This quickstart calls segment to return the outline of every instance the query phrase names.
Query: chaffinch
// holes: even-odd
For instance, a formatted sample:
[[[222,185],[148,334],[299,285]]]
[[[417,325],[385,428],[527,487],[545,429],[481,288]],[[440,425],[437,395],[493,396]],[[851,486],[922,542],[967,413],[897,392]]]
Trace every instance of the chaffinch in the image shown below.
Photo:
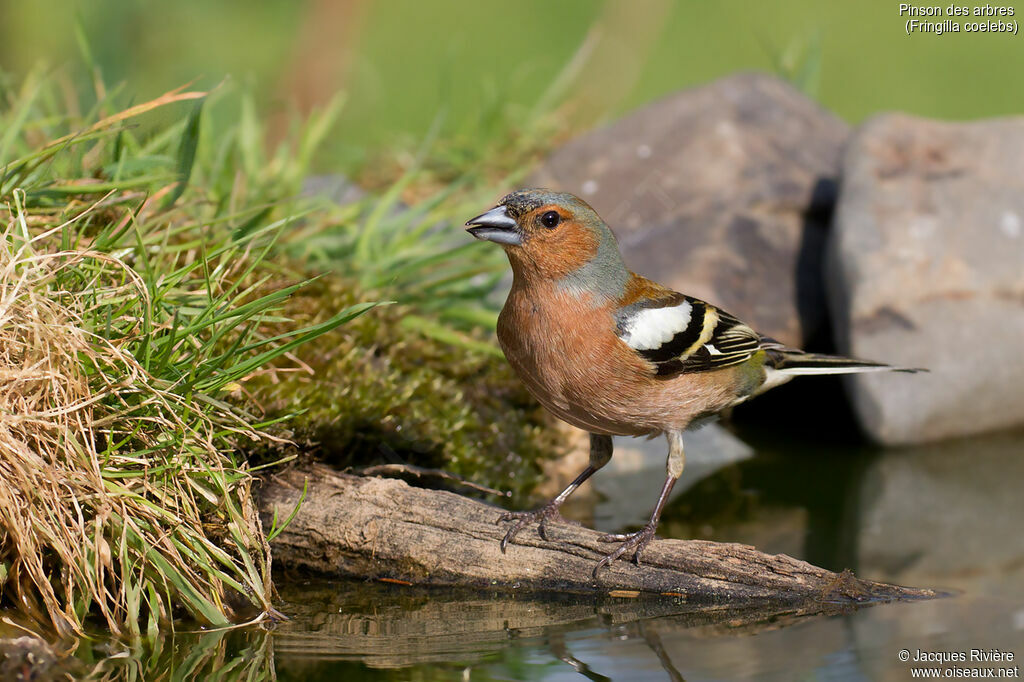
[[[671,290],[626,269],[612,231],[586,202],[570,194],[529,188],[508,194],[492,209],[465,223],[473,237],[501,244],[509,259],[515,277],[497,324],[497,336],[505,356],[531,393],[557,417],[590,433],[590,463],[557,497],[535,511],[504,513],[497,522],[513,521],[501,543],[502,552],[521,529],[536,521],[541,538],[546,541],[546,523],[558,515],[558,509],[578,487],[612,458],[614,435],[647,436],[665,434],[668,442],[667,475],[649,522],[636,533],[605,535],[600,540],[621,544],[596,564],[594,574],[631,550],[635,563],[653,537],[664,506],[684,466],[683,433],[689,426],[799,375],[865,372],[884,370],[915,371],[876,363],[804,352],[763,336],[732,315],[704,301]]]

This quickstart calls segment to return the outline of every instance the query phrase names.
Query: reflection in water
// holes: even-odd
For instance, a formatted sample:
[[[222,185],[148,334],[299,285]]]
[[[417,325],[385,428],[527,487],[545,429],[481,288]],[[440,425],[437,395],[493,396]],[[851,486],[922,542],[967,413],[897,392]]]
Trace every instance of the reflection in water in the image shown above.
[[[901,452],[876,460],[861,480],[857,540],[861,572],[892,582],[937,585],[958,590],[963,596],[943,604],[920,604],[900,618],[877,621],[855,621],[851,626],[858,651],[891,650],[896,642],[915,652],[923,636],[934,650],[964,650],[993,647],[1014,652],[1017,665],[1024,656],[1024,518],[1024,438],[1019,434],[1007,434],[984,439],[972,439]],[[900,679],[897,670],[869,657],[864,665],[874,679]]]
[[[798,612],[771,614],[723,609],[696,611],[684,604],[644,599],[582,600],[578,598],[443,592],[363,583],[295,584],[283,594],[293,619],[272,633],[279,679],[571,679],[661,680],[700,679],[908,679],[910,666],[897,660],[898,650],[997,647],[1024,657],[1024,539],[1017,526],[1024,515],[1022,433],[875,454],[844,451],[830,445],[815,451],[783,444],[757,443],[758,456],[720,470],[684,493],[666,513],[661,534],[674,537],[704,537],[753,544],[768,552],[782,551],[836,569],[851,567],[862,577],[959,591],[959,596],[923,603],[886,605],[818,617]]]
[[[674,669],[660,641],[660,633],[697,629],[709,634],[748,634],[811,618],[823,612],[834,614],[850,608],[829,603],[800,608],[703,606],[652,596],[626,598],[556,595],[482,594],[478,591],[429,589],[357,582],[313,582],[293,586],[282,593],[292,620],[278,626],[274,634],[276,656],[281,661],[319,659],[357,659],[374,668],[400,668],[419,664],[459,661],[467,665],[484,661],[495,651],[515,641],[534,640],[545,643],[554,657],[577,667],[582,664],[568,649],[565,637],[581,631],[604,631],[646,642],[659,660]]]
[[[375,583],[282,580],[283,610],[292,617],[269,632],[255,629],[174,637],[145,652],[121,652],[100,646],[78,650],[84,667],[103,679],[169,680],[188,679],[250,680],[275,678],[283,680],[614,680],[791,679],[909,680],[911,664],[898,660],[899,650],[961,651],[980,648],[1014,652],[1016,666],[1024,655],[1024,497],[1024,433],[879,453],[841,451],[832,446],[799,450],[787,444],[757,442],[757,456],[724,468],[696,484],[673,502],[660,528],[663,535],[744,542],[769,552],[785,552],[834,569],[849,567],[865,578],[958,591],[948,599],[856,609],[828,605],[824,616],[805,610],[767,612],[754,609],[704,608],[659,598],[591,598],[432,590]]]
[[[565,644],[564,637],[560,632],[554,632],[548,639],[550,651],[555,657],[571,666],[576,672],[590,680],[597,682],[609,682],[611,678],[592,671],[589,666],[570,654]]]
[[[98,640],[91,643],[83,639],[75,654],[77,660],[72,675],[24,679],[86,679],[92,681],[120,680],[146,682],[193,680],[228,682],[275,679],[272,633],[259,627],[202,632],[184,632],[171,633],[152,641],[149,646],[133,650],[120,643]]]

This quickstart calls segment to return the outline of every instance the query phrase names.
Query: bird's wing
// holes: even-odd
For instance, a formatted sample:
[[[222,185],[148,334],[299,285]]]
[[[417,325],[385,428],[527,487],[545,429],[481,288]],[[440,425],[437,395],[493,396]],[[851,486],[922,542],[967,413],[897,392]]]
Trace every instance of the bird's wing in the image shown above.
[[[653,364],[657,375],[665,377],[685,372],[709,371],[743,363],[761,349],[762,337],[751,328],[730,314],[704,301],[667,290],[658,295],[640,298],[618,309],[616,316],[617,331],[619,338],[639,355]]]

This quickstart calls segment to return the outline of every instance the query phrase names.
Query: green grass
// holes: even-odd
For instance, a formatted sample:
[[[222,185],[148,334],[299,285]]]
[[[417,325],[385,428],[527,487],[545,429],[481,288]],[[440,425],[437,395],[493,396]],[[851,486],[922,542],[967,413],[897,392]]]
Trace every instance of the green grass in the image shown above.
[[[541,478],[540,462],[563,452],[544,413],[512,373],[492,335],[501,301],[494,294],[510,268],[503,252],[473,239],[465,232],[464,221],[492,205],[501,189],[516,185],[529,159],[543,149],[542,132],[557,128],[556,118],[540,110],[531,129],[522,135],[492,136],[486,144],[501,151],[505,161],[482,170],[464,163],[464,138],[427,135],[402,164],[389,165],[394,175],[377,179],[381,192],[341,206],[325,198],[314,198],[316,207],[284,234],[276,250],[320,279],[285,303],[284,318],[313,326],[361,298],[393,300],[397,305],[382,309],[308,345],[297,354],[304,371],[263,372],[247,385],[249,396],[271,420],[293,413],[297,416],[281,424],[282,434],[304,444],[301,450],[343,467],[395,462],[446,470],[483,485],[512,493],[516,502],[522,504]],[[268,134],[254,116],[250,125],[256,139]]]
[[[137,640],[182,616],[220,626],[273,612],[270,555],[252,497],[252,475],[236,452],[246,443],[269,439],[265,424],[230,398],[260,368],[369,310],[375,304],[356,302],[305,328],[287,324],[278,313],[284,302],[307,283],[295,279],[267,291],[265,281],[282,277],[270,258],[279,239],[303,214],[286,193],[301,179],[303,145],[315,144],[317,119],[305,126],[286,162],[255,157],[243,123],[230,135],[202,135],[204,92],[176,92],[121,111],[107,99],[80,117],[70,117],[53,80],[33,76],[0,107],[0,209],[5,227],[0,232],[0,418],[0,602],[15,607],[37,627],[66,635],[85,632],[89,616],[96,616],[115,635]],[[163,107],[178,108],[170,123],[151,117]],[[248,158],[253,165],[244,180],[234,169]]]
[[[149,641],[182,618],[221,627],[274,613],[268,538],[287,518],[260,528],[248,455],[297,452],[284,438],[345,467],[393,460],[445,469],[480,483],[526,495],[539,476],[538,461],[560,452],[540,410],[515,379],[489,336],[497,313],[492,293],[508,266],[500,252],[470,240],[461,225],[522,172],[514,166],[540,148],[539,135],[493,143],[509,151],[505,170],[457,173],[460,142],[429,137],[380,194],[346,205],[302,194],[315,155],[332,130],[344,103],[339,98],[305,120],[293,122],[277,144],[245,89],[226,86],[212,93],[180,90],[125,108],[121,91],[97,85],[96,104],[86,110],[58,75],[39,70],[3,94],[0,110],[0,370],[6,380],[0,393],[0,607],[15,607],[34,630],[74,636],[100,626],[131,642]],[[376,301],[399,301],[366,316]],[[224,108],[239,114],[225,126]]]

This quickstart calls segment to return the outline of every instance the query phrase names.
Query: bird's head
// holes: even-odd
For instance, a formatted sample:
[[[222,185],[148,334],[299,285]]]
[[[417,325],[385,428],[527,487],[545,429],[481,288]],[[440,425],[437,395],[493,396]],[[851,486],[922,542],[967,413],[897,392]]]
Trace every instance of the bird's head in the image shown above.
[[[539,189],[526,189],[511,193],[502,198],[494,208],[468,221],[467,230],[476,238],[498,243],[504,248],[517,275],[563,281],[579,288],[587,288],[609,279],[617,282],[629,274],[622,263],[614,236],[609,228],[592,207],[572,194]]]

